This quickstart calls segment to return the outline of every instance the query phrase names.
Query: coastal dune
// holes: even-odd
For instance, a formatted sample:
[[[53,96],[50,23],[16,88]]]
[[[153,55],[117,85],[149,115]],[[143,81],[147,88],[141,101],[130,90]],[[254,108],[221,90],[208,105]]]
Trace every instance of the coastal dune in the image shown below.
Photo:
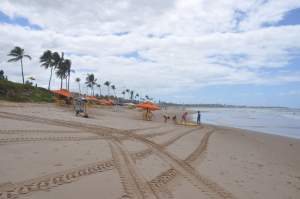
[[[208,198],[283,199],[295,199],[300,198],[300,140],[239,129],[209,125],[204,125],[192,127],[163,122],[162,116],[166,111],[156,111],[154,121],[143,121],[140,111],[123,108],[115,109],[95,107],[89,109],[90,118],[76,117],[71,107],[59,107],[52,104],[29,104],[0,102],[0,198],[37,198],[41,199],[60,198],[68,199],[85,198],[103,198],[107,199],[120,198]],[[181,110],[172,108],[170,114],[179,114]]]

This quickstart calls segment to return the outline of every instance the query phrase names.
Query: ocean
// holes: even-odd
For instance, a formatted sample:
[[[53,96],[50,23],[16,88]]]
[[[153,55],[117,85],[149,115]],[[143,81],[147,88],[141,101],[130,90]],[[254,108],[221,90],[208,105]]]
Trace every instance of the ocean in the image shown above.
[[[193,108],[194,111],[201,110],[201,119],[203,123],[219,125],[238,128],[251,130],[264,133],[273,134],[295,138],[300,139],[300,109],[282,108]],[[197,115],[193,115],[193,120],[197,121],[196,120]]]

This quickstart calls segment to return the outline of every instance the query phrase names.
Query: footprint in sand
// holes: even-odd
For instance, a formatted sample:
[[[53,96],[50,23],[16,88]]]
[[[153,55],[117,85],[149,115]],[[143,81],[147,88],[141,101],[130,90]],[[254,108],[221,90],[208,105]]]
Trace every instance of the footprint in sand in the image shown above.
[[[56,164],[52,165],[56,167],[63,166],[63,164],[62,163],[58,163]]]

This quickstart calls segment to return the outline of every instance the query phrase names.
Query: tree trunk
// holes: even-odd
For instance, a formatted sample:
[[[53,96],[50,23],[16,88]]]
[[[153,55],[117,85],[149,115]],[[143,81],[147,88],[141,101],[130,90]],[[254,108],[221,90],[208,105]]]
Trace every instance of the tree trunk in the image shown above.
[[[51,67],[50,80],[49,78],[48,90],[50,90],[51,78],[52,80],[53,67]]]
[[[68,77],[68,90],[69,92],[69,88],[70,86],[69,87],[70,83],[70,72],[69,70]]]
[[[81,94],[80,82],[78,82],[79,86],[79,94]]]
[[[61,85],[60,90],[62,90],[63,82],[63,78],[61,76]]]
[[[21,61],[20,59],[21,62],[21,65],[22,77],[23,84],[25,84],[24,78],[23,67],[23,62],[21,57]]]
[[[65,78],[66,82],[65,81],[66,85],[65,84],[66,87],[66,91],[68,88],[67,81],[67,77]]]

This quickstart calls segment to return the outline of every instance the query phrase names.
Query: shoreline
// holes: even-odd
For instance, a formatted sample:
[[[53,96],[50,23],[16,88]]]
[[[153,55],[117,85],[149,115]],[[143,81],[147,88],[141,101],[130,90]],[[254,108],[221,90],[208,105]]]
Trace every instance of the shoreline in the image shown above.
[[[221,128],[227,128],[235,130],[244,131],[250,134],[260,134],[269,136],[273,136],[278,137],[291,139],[300,140],[300,137],[295,137],[287,135],[279,134],[277,134],[273,132],[259,131],[243,128],[236,127],[230,126],[219,125],[211,123],[202,123],[205,125],[209,125]]]
[[[200,109],[202,113],[202,120],[204,123],[216,125],[243,129],[257,132],[275,135],[280,135],[285,137],[289,137],[293,138],[300,139],[300,128],[299,121],[300,123],[299,111],[278,111],[269,109],[265,110],[259,109],[252,109],[250,110],[246,108],[233,109],[231,108],[222,109],[216,108],[209,108],[207,109]],[[195,114],[194,117],[195,120]]]

